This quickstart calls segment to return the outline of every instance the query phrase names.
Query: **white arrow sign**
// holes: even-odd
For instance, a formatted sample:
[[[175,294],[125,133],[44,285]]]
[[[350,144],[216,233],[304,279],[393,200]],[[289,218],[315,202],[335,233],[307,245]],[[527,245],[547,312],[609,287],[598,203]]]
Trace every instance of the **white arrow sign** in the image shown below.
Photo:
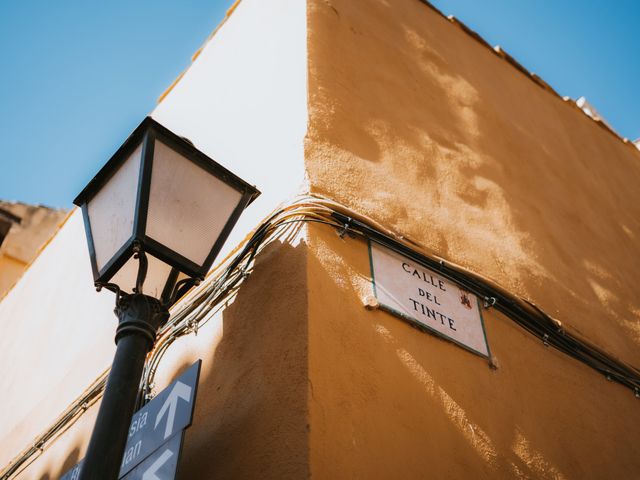
[[[169,449],[166,449],[155,461],[142,475],[142,480],[162,480],[157,474],[158,470],[173,456],[173,452]]]
[[[156,450],[143,461],[125,475],[119,480],[175,480],[178,466],[183,437],[183,433],[177,433]]]
[[[156,459],[158,455],[166,449],[172,441],[171,437],[182,437],[178,433],[191,425],[198,383],[201,361],[197,361],[152,400],[133,415],[130,426],[119,475],[119,479],[142,480],[142,475]],[[80,464],[64,474],[60,480],[73,480],[80,470]],[[172,457],[156,476],[160,475],[166,469],[166,465],[175,463]],[[166,416],[166,423],[164,429],[158,427]],[[147,460],[146,468],[137,468]],[[128,474],[134,470],[138,473],[133,477]]]
[[[190,402],[192,388],[178,380],[171,392],[157,415],[154,427],[154,429],[157,428],[165,413],[167,413],[167,421],[164,434],[164,439],[165,439],[172,435],[177,405],[180,397],[187,402]]]

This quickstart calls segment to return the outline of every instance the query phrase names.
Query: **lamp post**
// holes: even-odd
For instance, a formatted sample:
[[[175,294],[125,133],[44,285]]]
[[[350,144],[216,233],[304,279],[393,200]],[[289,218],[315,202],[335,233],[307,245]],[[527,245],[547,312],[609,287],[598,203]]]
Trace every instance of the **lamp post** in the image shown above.
[[[187,290],[203,279],[243,210],[259,195],[258,191],[195,148],[189,141],[177,136],[148,116],[136,129],[74,201],[82,210],[96,289],[106,288],[116,293],[115,313],[119,320],[115,338],[116,352],[80,476],[82,480],[96,479],[117,480],[147,353],[154,347],[157,330],[169,319],[169,307]]]

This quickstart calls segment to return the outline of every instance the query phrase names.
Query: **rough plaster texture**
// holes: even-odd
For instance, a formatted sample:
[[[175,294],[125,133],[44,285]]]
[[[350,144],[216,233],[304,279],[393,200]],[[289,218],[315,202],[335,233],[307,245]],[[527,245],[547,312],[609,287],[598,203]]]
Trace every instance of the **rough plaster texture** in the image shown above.
[[[308,477],[306,347],[304,244],[294,242],[262,257],[256,271],[258,283],[246,282],[234,303],[197,334],[177,343],[161,366],[165,376],[158,379],[158,389],[170,382],[175,374],[198,357],[204,360],[195,424],[186,437],[183,478],[301,478]],[[306,71],[306,3],[295,0],[243,0],[199,53],[193,64],[152,113],[153,117],[176,132],[189,138],[196,146],[234,172],[258,186],[264,194],[244,212],[220,257],[235,247],[276,206],[298,192],[304,183],[303,144],[307,118]],[[29,444],[107,367],[113,354],[115,323],[112,293],[94,291],[80,214],[75,213],[0,306],[0,321],[6,326],[0,339],[0,421],[0,469]],[[19,478],[56,478],[84,456],[92,423],[79,421]]]
[[[515,294],[523,295],[615,356],[639,367],[640,305],[637,295],[640,222],[640,154],[548,92],[420,1],[309,1],[309,123],[304,157],[311,191],[331,197],[369,216],[431,252],[496,281]],[[309,307],[310,448],[312,477],[326,478],[633,478],[640,466],[637,431],[640,413],[632,391],[606,382],[600,374],[542,345],[495,311],[486,312],[487,337],[500,368],[493,372],[482,360],[446,342],[417,331],[387,313],[365,311],[359,298],[371,292],[366,244],[353,240],[343,241],[321,227],[310,227],[308,271]]]
[[[7,235],[1,243],[0,250],[0,299],[15,284],[22,274],[26,266],[34,260],[42,247],[52,236],[67,214],[66,210],[58,209],[53,209],[43,206],[26,204],[19,202],[12,202],[0,201],[0,208],[20,218],[20,222],[12,225]]]
[[[247,171],[266,194],[240,227],[245,232],[280,201],[298,190],[304,167],[310,189],[349,205],[439,255],[489,277],[515,293],[526,296],[606,350],[638,366],[638,305],[633,293],[638,253],[638,153],[539,87],[419,1],[310,0],[303,15],[277,16],[302,2],[244,0],[153,114],[230,168]],[[303,228],[295,241],[274,243],[258,257],[257,267],[233,300],[194,335],[178,339],[161,362],[156,384],[159,391],[197,358],[204,360],[193,426],[187,431],[180,478],[633,478],[639,466],[638,402],[626,388],[607,382],[591,369],[544,346],[494,310],[485,312],[487,335],[499,368],[492,371],[484,360],[448,342],[416,330],[385,312],[364,310],[361,299],[372,292],[366,244],[351,238],[340,239],[329,226]],[[0,411],[18,411],[7,430],[19,434],[0,438],[3,462],[24,446],[96,377],[112,350],[111,298],[90,292],[88,259],[76,255],[83,240],[78,215],[74,215],[0,308],[0,318],[16,319],[0,347],[0,365],[18,364],[14,374],[0,376],[4,396]],[[83,457],[96,410],[95,406],[19,477],[55,479]],[[93,342],[78,333],[78,318],[54,309],[63,290],[55,281],[64,267],[83,306],[99,316],[102,340]],[[290,99],[280,87],[266,105],[245,94],[252,78],[263,96],[271,92],[264,82],[296,84]],[[250,134],[261,127],[279,98],[288,104],[279,113],[283,122],[265,125],[262,144],[248,145]],[[49,330],[38,342],[36,362],[31,351],[20,352],[31,330],[46,325]],[[256,70],[234,87],[233,76],[250,68],[256,54],[269,75]],[[42,305],[32,305],[29,288],[51,292]],[[308,95],[298,104],[308,64]],[[292,62],[306,71],[272,68]],[[243,115],[255,115],[240,135]],[[227,84],[225,95],[206,86]],[[47,382],[29,380],[35,370]],[[307,131],[303,153],[300,132],[308,127]],[[268,13],[281,28],[263,20]],[[68,335],[63,351],[58,337]],[[235,115],[225,126],[224,114]],[[264,156],[248,155],[262,148]]]
[[[156,391],[160,391],[199,358],[203,361],[193,424],[186,432],[180,467],[180,479],[240,478],[295,479],[309,477],[307,348],[306,245],[276,242],[259,257],[252,275],[245,283],[233,302],[208,321],[197,333],[177,340],[162,360],[156,379]],[[97,410],[97,403],[18,478],[46,480],[56,479],[70,469],[84,456]]]
[[[488,340],[499,367],[493,371],[485,360],[441,338],[422,332],[382,310],[366,310],[361,299],[372,291],[367,243],[347,237],[341,240],[334,230],[320,225],[309,227],[308,283],[310,470],[313,478],[331,479],[446,478],[543,478],[564,479],[635,478],[640,462],[638,401],[628,389],[607,381],[586,366],[544,346],[494,309],[483,312]]]
[[[76,210],[14,287],[0,303],[0,321],[3,331],[0,337],[0,393],[0,461],[1,469],[40,433],[107,368],[114,352],[113,335],[116,322],[113,313],[113,294],[98,295],[93,287],[93,283],[80,211]]]
[[[418,0],[378,1],[309,1],[309,125],[305,156],[311,191],[329,196],[369,216],[439,255],[496,281],[514,293],[526,297],[615,356],[640,366],[640,305],[635,286],[640,282],[640,227],[640,153],[595,124],[590,118],[558,99]]]

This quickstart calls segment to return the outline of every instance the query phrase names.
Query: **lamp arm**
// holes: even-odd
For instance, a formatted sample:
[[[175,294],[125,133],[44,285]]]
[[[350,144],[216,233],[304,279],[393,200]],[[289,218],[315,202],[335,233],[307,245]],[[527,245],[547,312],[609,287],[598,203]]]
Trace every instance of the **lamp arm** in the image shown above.
[[[195,285],[197,285],[200,283],[200,279],[194,278],[188,278],[180,280],[176,283],[170,296],[168,300],[171,306],[177,299],[181,297],[191,288]]]
[[[136,282],[135,292],[141,294],[143,293],[143,285],[146,278],[148,267],[148,261],[145,253],[139,244],[135,244],[134,247],[134,258],[137,258],[139,261],[139,267]]]

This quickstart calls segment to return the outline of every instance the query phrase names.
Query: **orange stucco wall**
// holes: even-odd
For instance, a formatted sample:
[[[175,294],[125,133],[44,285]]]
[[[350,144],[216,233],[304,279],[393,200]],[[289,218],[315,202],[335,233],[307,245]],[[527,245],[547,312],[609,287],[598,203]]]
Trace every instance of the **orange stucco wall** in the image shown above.
[[[362,298],[372,293],[367,246],[361,239],[338,236],[332,226],[309,224],[271,244],[258,255],[254,271],[239,288],[237,295],[197,331],[175,341],[161,361],[155,382],[158,392],[199,357],[203,363],[193,425],[186,432],[179,478],[582,478],[633,478],[640,467],[640,404],[630,391],[536,340],[494,309],[483,311],[486,331],[497,368],[490,369],[486,360],[439,338],[417,330],[385,311],[364,309]],[[309,188],[367,215],[425,250],[461,265],[540,305],[544,310],[618,358],[639,366],[640,308],[636,295],[640,197],[639,153],[542,88],[418,0],[309,0],[306,19],[308,76],[308,129],[303,157],[291,154],[287,161],[304,163]],[[112,357],[112,297],[92,292],[87,261],[74,254],[83,243],[78,215],[59,234],[1,305],[0,312],[13,320],[2,350],[9,365],[33,330],[46,324],[48,335],[37,337],[37,354],[26,353],[3,377],[5,410],[27,402],[19,418],[0,417],[15,435],[0,438],[5,464],[52,421]],[[29,465],[18,478],[55,479],[83,458],[98,405],[94,405]],[[202,86],[209,85],[211,71],[221,75],[232,70],[217,67],[240,60],[252,66],[253,46],[240,53],[234,46],[261,25],[263,2],[246,0],[233,14],[259,20],[235,31],[228,21],[229,43],[212,44],[222,56],[202,54],[184,78]],[[178,125],[193,127],[196,144],[221,143],[209,134],[215,95],[183,85],[168,94],[165,113]],[[296,114],[265,158],[237,153],[238,162],[247,170],[279,157],[282,145],[299,141]],[[284,191],[276,170],[257,186],[265,192],[264,212],[275,207]],[[62,293],[77,298],[94,319],[54,310]],[[45,318],[29,300],[34,286],[50,293],[45,306],[55,318]],[[233,129],[224,147],[233,150],[253,132]],[[73,287],[73,295],[56,282],[61,258]],[[28,378],[37,363],[40,382]],[[285,45],[305,30],[294,28]],[[242,88],[231,92],[243,100]]]
[[[0,241],[0,299],[6,294],[21,276],[25,269],[37,256],[40,250],[53,235],[67,214],[65,210],[50,208],[38,205],[31,205],[18,202],[9,202],[0,200],[0,208],[18,217],[20,221],[13,224],[5,238]]]
[[[159,392],[197,358],[203,361],[194,420],[185,437],[179,478],[308,478],[306,246],[289,235],[260,254],[252,274],[242,285],[234,300],[207,319],[206,325],[173,343],[160,363],[154,391]],[[304,179],[303,142],[306,126],[306,6],[304,2],[243,0],[203,48],[193,64],[152,113],[153,117],[187,139],[218,162],[259,187],[263,194],[243,213],[218,260],[236,247],[277,205],[296,193]],[[4,326],[0,345],[0,473],[54,423],[57,417],[105,370],[113,357],[116,320],[113,314],[114,300],[111,292],[94,290],[80,212],[76,211],[0,305],[0,322]],[[24,462],[19,479],[54,480],[84,458],[98,403],[78,413],[77,421]]]
[[[512,292],[524,296],[610,352],[627,361],[640,366],[640,301],[635,293],[640,276],[637,259],[640,255],[640,151],[605,131],[578,110],[549,93],[419,0],[379,1],[310,1],[309,6],[309,126],[306,145],[307,172],[313,192],[325,194],[371,217],[432,252],[494,280]]]
[[[542,344],[500,313],[491,309],[483,311],[487,338],[499,367],[491,370],[487,361],[449,342],[420,331],[382,310],[365,310],[361,298],[372,289],[367,242],[337,235],[334,228],[311,226],[309,236],[310,257],[308,263],[309,315],[309,368],[310,468],[313,478],[393,478],[634,478],[640,463],[637,427],[640,417],[638,401],[628,389],[608,381],[588,367]]]
[[[20,276],[26,267],[25,263],[7,255],[0,254],[0,295],[4,294],[5,292],[9,290]]]
[[[534,303],[617,358],[640,367],[640,302],[637,297],[640,219],[640,153],[537,84],[419,0],[379,1],[309,1],[309,121],[305,157],[311,191],[330,197],[370,217],[432,253],[486,277]],[[323,226],[310,227],[309,291],[310,439],[312,476],[323,478],[634,478],[640,463],[639,435],[640,407],[631,390],[606,381],[601,374],[543,345],[493,309],[485,312],[487,336],[498,366],[494,372],[483,360],[447,342],[417,331],[386,312],[364,310],[361,296],[371,292],[366,243],[352,239],[342,240]]]

